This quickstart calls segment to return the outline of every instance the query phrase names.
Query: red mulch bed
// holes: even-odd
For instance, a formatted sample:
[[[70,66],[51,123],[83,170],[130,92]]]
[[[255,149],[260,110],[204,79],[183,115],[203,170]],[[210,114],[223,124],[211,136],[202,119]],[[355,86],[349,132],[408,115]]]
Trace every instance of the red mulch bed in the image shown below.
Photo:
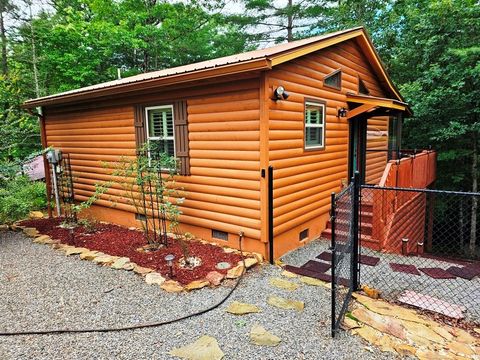
[[[141,266],[154,269],[167,278],[170,270],[164,259],[167,254],[173,254],[177,260],[184,256],[179,245],[174,239],[168,239],[168,247],[149,252],[140,252],[136,250],[147,244],[144,233],[136,230],[131,230],[112,224],[99,224],[95,226],[95,232],[86,233],[84,226],[79,226],[74,229],[73,237],[69,235],[69,230],[59,227],[62,219],[55,218],[51,219],[39,219],[22,221],[20,225],[37,229],[41,234],[45,234],[66,244],[98,251],[114,256],[128,257],[133,262]],[[175,263],[174,270],[174,280],[185,285],[194,280],[203,279],[211,271],[217,271],[226,275],[227,270],[218,270],[214,267],[220,262],[228,262],[234,266],[241,260],[241,255],[226,252],[220,247],[195,241],[187,241],[191,256],[199,257],[202,261],[202,265],[191,270],[179,268]]]

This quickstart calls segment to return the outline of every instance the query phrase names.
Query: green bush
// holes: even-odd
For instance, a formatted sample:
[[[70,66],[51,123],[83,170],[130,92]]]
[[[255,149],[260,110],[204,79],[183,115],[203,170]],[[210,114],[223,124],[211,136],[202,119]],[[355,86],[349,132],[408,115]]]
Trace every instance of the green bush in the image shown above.
[[[45,208],[47,204],[46,191],[46,185],[42,182],[34,182],[25,176],[19,176],[9,181],[0,188],[0,223],[11,223],[15,221],[26,217],[30,211],[41,210]]]

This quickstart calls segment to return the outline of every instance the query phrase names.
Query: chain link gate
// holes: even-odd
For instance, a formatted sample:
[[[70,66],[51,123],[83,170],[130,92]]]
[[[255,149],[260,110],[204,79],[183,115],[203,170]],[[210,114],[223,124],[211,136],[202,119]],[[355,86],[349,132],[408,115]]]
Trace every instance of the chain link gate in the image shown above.
[[[331,240],[332,262],[331,274],[332,278],[331,297],[332,336],[333,338],[339,329],[349,305],[353,291],[357,290],[358,284],[358,232],[359,194],[360,186],[358,173],[356,173],[352,182],[338,194],[332,194],[331,199],[331,219],[332,233]]]

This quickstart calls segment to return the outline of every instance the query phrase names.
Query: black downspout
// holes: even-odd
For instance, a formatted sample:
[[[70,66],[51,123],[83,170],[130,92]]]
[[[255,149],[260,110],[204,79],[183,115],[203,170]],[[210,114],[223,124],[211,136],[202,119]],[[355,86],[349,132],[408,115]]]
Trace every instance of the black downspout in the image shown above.
[[[359,267],[359,216],[360,190],[360,175],[358,171],[354,173],[353,184],[353,215],[352,219],[353,223],[353,238],[351,264],[352,275],[352,290],[356,292],[359,288],[359,279],[358,277]]]
[[[331,192],[331,215],[330,219],[331,225],[331,247],[330,249],[332,252],[331,283],[331,317],[332,321],[331,328],[331,335],[333,339],[335,337],[336,329],[336,280],[335,275],[336,277],[335,269],[336,265],[336,238],[335,229],[336,211],[335,196],[335,192]]]
[[[273,210],[273,167],[269,165],[268,170],[268,176],[267,180],[268,188],[268,231],[269,253],[269,258],[270,264],[274,264],[274,241]]]

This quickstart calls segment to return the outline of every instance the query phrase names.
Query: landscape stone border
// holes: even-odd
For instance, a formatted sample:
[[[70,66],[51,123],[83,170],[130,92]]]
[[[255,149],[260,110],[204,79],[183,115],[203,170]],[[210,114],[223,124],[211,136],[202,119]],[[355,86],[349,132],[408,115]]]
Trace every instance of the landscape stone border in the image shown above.
[[[168,292],[175,293],[200,289],[208,286],[213,287],[219,286],[224,279],[237,279],[247,270],[258,264],[262,264],[264,260],[261,254],[253,252],[243,252],[244,257],[244,261],[241,260],[227,271],[226,275],[214,270],[208,273],[204,279],[195,280],[185,285],[171,279],[167,279],[153,269],[141,266],[133,262],[127,257],[113,256],[99,251],[93,250],[83,247],[77,247],[61,243],[59,239],[53,239],[48,235],[40,234],[36,228],[31,227],[27,227],[20,225],[21,220],[11,225],[0,225],[0,231],[22,231],[27,236],[33,239],[33,243],[48,245],[57,250],[63,251],[66,256],[78,256],[82,260],[90,261],[102,266],[107,266],[115,270],[132,271],[138,275],[142,276],[147,284],[152,285],[157,285],[162,289]],[[184,240],[189,241],[198,241],[204,244],[219,246],[219,244],[210,242],[200,239],[190,239],[185,237]],[[39,219],[44,217],[43,213],[39,212],[31,212],[29,219]],[[221,246],[226,253],[232,253],[241,254],[239,250],[224,246]],[[142,231],[136,228],[129,228],[136,230]]]

